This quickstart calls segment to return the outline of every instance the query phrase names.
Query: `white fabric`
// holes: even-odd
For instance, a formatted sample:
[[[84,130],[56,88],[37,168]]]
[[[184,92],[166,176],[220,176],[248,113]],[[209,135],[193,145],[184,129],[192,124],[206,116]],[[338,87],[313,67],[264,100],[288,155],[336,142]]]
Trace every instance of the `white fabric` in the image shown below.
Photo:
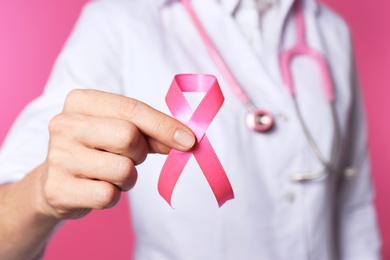
[[[272,39],[271,35],[275,33],[272,26],[277,20],[279,14],[279,6],[277,0],[223,0],[219,2],[234,18],[244,35],[258,56],[261,56],[261,52],[265,49],[262,47],[266,44],[268,39]]]
[[[278,47],[291,45],[294,41],[294,31],[290,19],[286,18],[292,1],[280,1],[278,21],[266,25],[275,33],[268,37],[259,56],[250,46],[233,17],[215,0],[192,0],[194,7],[214,42],[239,81],[258,107],[265,108],[275,115],[276,127],[272,133],[260,134],[248,130],[245,124],[246,109],[234,95],[207,54],[204,46],[182,7],[177,1],[137,0],[103,0],[90,3],[84,10],[74,31],[58,59],[51,78],[42,97],[35,101],[22,113],[5,142],[0,157],[0,182],[16,181],[44,160],[48,141],[47,125],[51,117],[60,111],[66,94],[73,88],[95,88],[137,98],[164,112],[169,113],[163,98],[175,73],[208,73],[217,75],[226,100],[220,112],[208,130],[207,135],[231,181],[236,198],[219,208],[195,160],[191,159],[178,182],[173,194],[173,210],[157,193],[157,180],[166,156],[150,155],[144,164],[140,165],[138,184],[129,194],[136,236],[136,259],[195,259],[263,259],[370,260],[379,259],[379,241],[372,201],[373,197],[366,146],[366,135],[363,111],[356,81],[349,34],[345,23],[330,10],[309,0],[305,1],[305,18],[310,46],[322,51],[328,58],[336,88],[336,107],[341,126],[342,142],[341,155],[337,162],[337,168],[352,166],[358,171],[358,176],[347,181],[334,175],[306,183],[292,183],[288,176],[297,171],[320,170],[321,166],[310,152],[293,108],[293,103],[282,84],[278,63]],[[293,65],[297,86],[298,100],[304,117],[322,153],[329,159],[333,135],[329,106],[325,101],[317,68],[308,58],[298,58]],[[282,24],[288,19],[283,44],[280,44]]]

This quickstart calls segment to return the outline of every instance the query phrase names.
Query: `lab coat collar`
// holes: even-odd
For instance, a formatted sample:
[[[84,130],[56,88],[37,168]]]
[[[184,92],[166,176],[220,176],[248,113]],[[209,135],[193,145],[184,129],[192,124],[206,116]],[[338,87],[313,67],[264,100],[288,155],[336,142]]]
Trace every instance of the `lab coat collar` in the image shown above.
[[[229,13],[233,14],[235,11],[237,7],[241,0],[218,0],[219,3],[223,2],[223,6],[226,8]]]
[[[230,14],[234,15],[235,12],[239,6],[244,0],[217,0]],[[259,2],[264,1],[262,2],[267,2],[273,5],[277,5],[280,0],[258,0]],[[262,8],[260,4],[258,6],[260,12],[263,7]],[[253,0],[251,1],[256,1],[254,0]]]
[[[282,14],[283,20],[285,20],[290,12],[292,8],[294,2],[299,0],[280,0],[279,3],[280,9]],[[307,12],[309,12],[313,14],[318,14],[319,10],[318,4],[316,0],[300,0],[302,4],[303,9]]]

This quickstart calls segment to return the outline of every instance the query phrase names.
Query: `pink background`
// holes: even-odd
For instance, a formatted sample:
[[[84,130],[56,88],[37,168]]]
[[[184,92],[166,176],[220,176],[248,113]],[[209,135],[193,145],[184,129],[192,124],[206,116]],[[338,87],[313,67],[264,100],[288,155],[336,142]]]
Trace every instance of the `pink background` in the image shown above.
[[[54,61],[79,14],[81,7],[87,0],[58,1],[48,0],[0,0],[0,144],[16,116],[27,103],[40,94],[49,74]],[[376,202],[383,240],[383,259],[390,259],[390,218],[390,211],[387,200],[390,196],[390,124],[387,117],[390,111],[390,88],[387,88],[390,82],[390,2],[386,0],[369,1],[365,0],[324,0],[346,19],[351,28],[355,44],[355,51],[367,110],[373,173],[377,197]],[[133,248],[132,231],[128,221],[129,216],[125,200],[121,200],[118,206],[110,210],[94,212],[82,220],[68,222],[54,237],[48,248],[45,259],[130,259]]]

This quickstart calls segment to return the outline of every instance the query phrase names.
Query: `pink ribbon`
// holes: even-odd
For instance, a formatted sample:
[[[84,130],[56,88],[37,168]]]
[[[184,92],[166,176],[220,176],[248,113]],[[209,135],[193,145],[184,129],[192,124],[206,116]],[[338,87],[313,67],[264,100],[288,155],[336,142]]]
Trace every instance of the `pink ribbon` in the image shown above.
[[[194,149],[188,152],[183,152],[172,149],[167,158],[161,172],[158,183],[158,189],[161,196],[171,205],[171,199],[174,188],[179,177],[192,154],[193,154],[206,178],[213,192],[220,208],[226,201],[234,198],[234,194],[231,185],[225,172],[205,133],[208,127],[224,102],[224,98],[216,78],[212,75],[198,74],[181,74],[175,76],[166,96],[166,102],[173,116],[180,121],[184,123],[192,130],[196,137],[197,143]],[[182,92],[206,92],[204,97],[194,112]]]

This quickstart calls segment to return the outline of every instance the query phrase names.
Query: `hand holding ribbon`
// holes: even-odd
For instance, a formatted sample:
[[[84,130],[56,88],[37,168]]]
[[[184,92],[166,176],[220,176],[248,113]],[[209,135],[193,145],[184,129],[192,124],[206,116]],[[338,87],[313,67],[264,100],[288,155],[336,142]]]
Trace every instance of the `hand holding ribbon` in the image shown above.
[[[192,151],[187,152],[183,152],[176,150],[171,150],[162,169],[158,183],[158,189],[161,196],[171,205],[171,199],[173,190],[180,175],[192,154],[193,154],[205,176],[217,200],[219,206],[222,206],[226,201],[234,198],[234,194],[231,185],[223,168],[206,135],[206,131],[208,127],[224,102],[224,98],[216,78],[212,75],[198,74],[181,74],[175,76],[166,96],[166,102],[173,116],[191,128],[197,139],[197,143]],[[197,108],[193,111],[182,92],[206,92],[204,97]]]

